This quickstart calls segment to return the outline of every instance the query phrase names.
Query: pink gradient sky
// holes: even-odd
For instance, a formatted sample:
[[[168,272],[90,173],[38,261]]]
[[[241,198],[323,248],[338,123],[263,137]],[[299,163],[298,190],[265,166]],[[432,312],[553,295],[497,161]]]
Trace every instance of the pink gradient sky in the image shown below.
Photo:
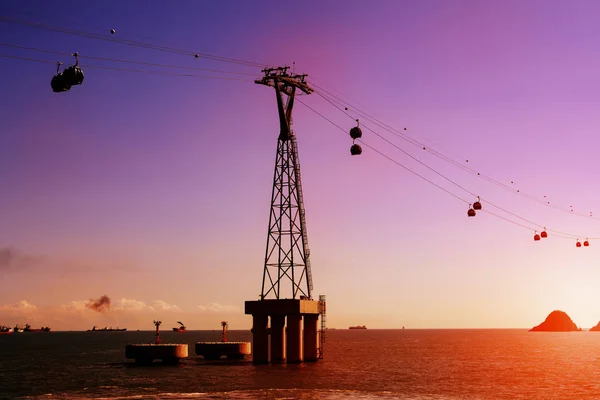
[[[134,329],[152,329],[152,319],[183,320],[190,329],[218,329],[220,320],[229,319],[231,329],[249,329],[252,320],[243,314],[243,301],[257,298],[260,291],[278,125],[274,91],[251,82],[209,80],[85,68],[85,64],[138,68],[83,59],[85,83],[66,93],[52,94],[49,83],[54,66],[0,57],[0,71],[5,78],[0,93],[0,249],[12,249],[14,256],[0,265],[0,324],[29,323],[61,329],[86,329],[94,325],[119,325]],[[600,190],[594,179],[600,169],[599,138],[600,3],[593,1],[453,1],[159,2],[25,2],[9,0],[0,4],[1,15],[103,34],[116,28],[117,37],[272,65],[291,64],[325,89],[343,93],[342,97],[431,147],[497,180],[564,209],[600,217]],[[315,292],[328,295],[328,323],[333,328],[364,323],[371,328],[442,328],[533,327],[555,309],[565,310],[579,326],[591,327],[600,321],[599,260],[600,239],[587,248],[575,249],[575,240],[555,236],[534,243],[532,232],[483,212],[467,219],[467,205],[366,148],[360,158],[349,156],[350,137],[299,103],[294,110],[294,128],[298,137]],[[259,69],[143,49],[0,22],[0,42],[67,53],[253,73],[260,77]],[[397,145],[489,202],[554,230],[599,239],[600,221],[542,205],[473,176],[379,129]],[[475,200],[365,130],[364,141],[465,199]],[[344,128],[352,128],[352,121],[315,94],[300,99]],[[81,307],[86,300],[105,294],[113,298],[113,309],[103,315]],[[1,47],[0,53],[54,61],[60,56]]]

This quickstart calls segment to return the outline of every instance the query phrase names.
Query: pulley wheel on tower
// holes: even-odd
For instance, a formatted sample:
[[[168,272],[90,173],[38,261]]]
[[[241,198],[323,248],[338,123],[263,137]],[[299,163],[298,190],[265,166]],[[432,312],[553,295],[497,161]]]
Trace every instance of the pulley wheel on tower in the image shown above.
[[[353,144],[350,149],[351,155],[359,155],[362,153],[362,149],[360,145],[356,144]]]

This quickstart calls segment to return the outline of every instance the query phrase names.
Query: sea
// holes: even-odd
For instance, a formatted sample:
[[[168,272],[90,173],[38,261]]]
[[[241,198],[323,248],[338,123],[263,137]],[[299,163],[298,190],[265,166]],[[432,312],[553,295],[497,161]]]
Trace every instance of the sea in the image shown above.
[[[345,330],[327,330],[323,359],[317,362],[285,365],[253,365],[251,359],[231,361],[206,361],[194,355],[194,344],[198,341],[214,341],[220,338],[220,331],[163,332],[163,342],[188,343],[190,357],[176,366],[153,365],[139,366],[125,359],[125,345],[133,343],[151,343],[154,336],[152,331],[102,332],[41,332],[0,335],[0,399],[251,399],[280,400],[289,399],[360,400],[383,399],[438,400],[471,399],[600,399],[600,333],[586,331],[565,333],[529,332],[520,329],[508,330]],[[229,331],[230,341],[251,341],[251,333],[247,331]]]

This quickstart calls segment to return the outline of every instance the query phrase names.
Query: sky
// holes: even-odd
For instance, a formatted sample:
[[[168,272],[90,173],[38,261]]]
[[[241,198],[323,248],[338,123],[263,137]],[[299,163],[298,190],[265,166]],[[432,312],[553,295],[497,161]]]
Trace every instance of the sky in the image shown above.
[[[270,1],[108,1],[98,2],[4,0],[0,5],[0,128],[0,325],[49,325],[55,330],[84,330],[96,325],[151,330],[153,318],[175,326],[179,319],[190,329],[219,329],[221,320],[228,320],[231,329],[250,329],[252,317],[244,315],[244,301],[257,299],[261,288],[279,122],[273,88],[254,84],[263,67],[286,65],[306,75],[315,92],[294,105],[293,128],[297,136],[315,295],[327,294],[327,326],[341,328],[359,324],[379,328],[531,328],[556,309],[566,311],[577,325],[587,328],[600,322],[599,259],[600,251],[600,190],[595,182],[600,166],[599,149],[600,55],[599,3],[595,1],[305,1],[301,3]],[[55,94],[49,85],[58,61],[72,66],[76,50],[85,75],[83,84]],[[349,132],[358,117],[363,132],[361,156],[351,156]],[[85,306],[104,295],[111,297],[111,307],[101,313]],[[479,195],[484,209],[467,218],[467,210]],[[155,48],[126,45],[110,39],[139,41]],[[545,226],[549,238],[532,240]],[[148,63],[185,67],[180,69],[152,66]],[[157,51],[156,46],[187,52]],[[587,238],[590,246],[575,247]]]

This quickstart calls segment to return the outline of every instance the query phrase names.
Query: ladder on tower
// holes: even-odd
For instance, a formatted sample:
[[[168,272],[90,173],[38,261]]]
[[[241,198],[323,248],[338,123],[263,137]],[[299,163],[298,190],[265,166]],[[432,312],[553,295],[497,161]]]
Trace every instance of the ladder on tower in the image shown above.
[[[326,328],[327,330],[326,321],[326,295],[319,295],[319,308],[321,316],[321,326],[319,338],[318,358],[322,360],[324,352],[324,347],[326,340]]]
[[[291,141],[295,172],[298,201],[298,205],[301,223],[301,234],[303,239],[304,261],[305,262],[308,285],[309,297],[313,289],[313,285],[310,261],[310,250],[308,246],[306,223],[301,180],[300,164],[298,154],[297,142],[294,134],[292,133],[290,140]]]

